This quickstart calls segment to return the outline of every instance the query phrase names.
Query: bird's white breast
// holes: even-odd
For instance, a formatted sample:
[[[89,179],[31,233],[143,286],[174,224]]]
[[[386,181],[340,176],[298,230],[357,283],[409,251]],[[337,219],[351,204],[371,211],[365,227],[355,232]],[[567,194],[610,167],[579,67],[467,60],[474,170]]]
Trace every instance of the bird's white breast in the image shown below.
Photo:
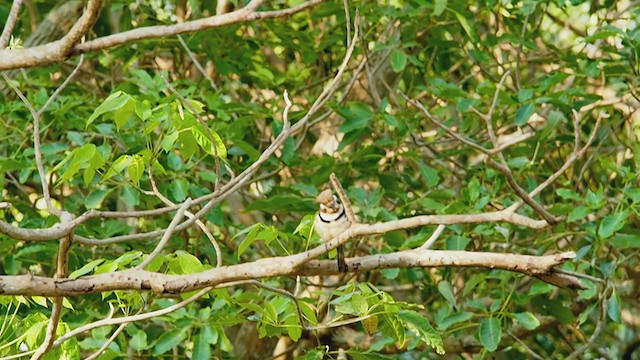
[[[350,224],[348,220],[345,215],[337,219],[328,219],[323,215],[328,222],[324,222],[320,217],[320,213],[315,217],[314,226],[318,234],[324,241],[328,241],[334,238],[348,228]]]

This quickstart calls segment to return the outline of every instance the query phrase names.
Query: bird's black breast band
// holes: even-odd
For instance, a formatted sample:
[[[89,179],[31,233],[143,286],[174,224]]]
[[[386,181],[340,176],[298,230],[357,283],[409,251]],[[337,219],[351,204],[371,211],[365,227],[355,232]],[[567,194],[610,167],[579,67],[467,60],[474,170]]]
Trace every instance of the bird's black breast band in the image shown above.
[[[322,217],[321,213],[318,214],[321,221],[325,223],[330,223],[338,220],[344,216],[345,216],[345,211],[344,206],[342,210],[342,211],[338,217],[333,220],[326,220]]]

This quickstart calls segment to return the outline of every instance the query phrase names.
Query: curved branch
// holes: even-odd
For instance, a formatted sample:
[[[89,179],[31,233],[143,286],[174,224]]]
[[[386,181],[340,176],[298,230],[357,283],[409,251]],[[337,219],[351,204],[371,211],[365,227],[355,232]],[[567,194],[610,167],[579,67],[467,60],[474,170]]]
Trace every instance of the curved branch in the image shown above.
[[[0,70],[6,70],[20,68],[25,68],[52,64],[67,59],[71,54],[73,48],[91,29],[95,23],[102,7],[102,0],[90,0],[83,14],[66,35],[62,39],[43,45],[24,49],[0,50]]]

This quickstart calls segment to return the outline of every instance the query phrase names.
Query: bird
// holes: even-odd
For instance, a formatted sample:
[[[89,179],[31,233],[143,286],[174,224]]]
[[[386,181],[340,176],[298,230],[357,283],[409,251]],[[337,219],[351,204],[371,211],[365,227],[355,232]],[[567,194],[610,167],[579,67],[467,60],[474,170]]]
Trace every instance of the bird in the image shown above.
[[[351,223],[346,215],[345,209],[339,198],[331,192],[331,190],[327,189],[320,193],[316,198],[316,202],[319,203],[319,211],[315,219],[314,224],[315,229],[319,236],[325,241],[329,241],[350,227]],[[340,272],[347,272],[347,267],[344,258],[344,254],[342,246],[337,247],[337,254],[338,268]]]

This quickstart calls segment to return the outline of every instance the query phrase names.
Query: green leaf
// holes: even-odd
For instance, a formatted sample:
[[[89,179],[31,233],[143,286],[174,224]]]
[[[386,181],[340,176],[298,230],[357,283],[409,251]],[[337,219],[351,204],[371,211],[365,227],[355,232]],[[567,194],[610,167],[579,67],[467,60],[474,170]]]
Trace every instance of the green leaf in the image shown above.
[[[128,173],[131,180],[137,185],[139,185],[139,181],[144,173],[145,167],[145,163],[143,157],[137,155],[133,157],[131,163],[128,168]]]
[[[239,245],[238,248],[238,258],[240,258],[240,255],[246,251],[249,247],[256,239],[256,237],[259,232],[263,227],[263,225],[261,224],[256,224],[243,230],[243,232],[247,231],[248,229],[248,234]],[[241,234],[236,235],[237,236]]]
[[[501,334],[501,326],[500,322],[497,318],[492,317],[485,319],[481,322],[479,330],[479,338],[481,343],[488,351],[492,352],[496,350],[500,342]]]
[[[124,169],[128,167],[132,160],[132,157],[129,155],[122,155],[114,162],[103,178],[103,181],[108,179],[112,177],[117,174],[120,174]]]
[[[89,143],[75,150],[74,158],[73,162],[76,163],[80,163],[80,164],[88,162],[95,156],[97,148],[94,144]]]
[[[406,53],[400,50],[396,49],[394,49],[391,53],[390,58],[392,70],[397,73],[402,71],[406,67],[407,61],[407,57]]]
[[[136,189],[130,186],[123,186],[121,192],[121,197],[124,202],[128,205],[133,207],[139,205],[140,201],[140,192]]]
[[[607,313],[609,317],[612,320],[617,323],[621,323],[621,317],[620,300],[618,292],[614,290],[614,292],[608,300],[606,306]]]
[[[85,200],[85,205],[87,209],[95,209],[99,208],[105,198],[113,189],[108,189],[110,190],[97,190],[91,193]]]
[[[172,349],[173,347],[178,346],[186,339],[186,332],[187,328],[183,328],[181,329],[176,329],[167,331],[163,333],[158,339],[153,349],[153,355],[156,356],[163,354]]]
[[[470,312],[457,312],[445,318],[437,324],[438,330],[445,330],[449,328],[449,327],[458,323],[464,322],[469,320],[473,318],[474,314]]]
[[[363,103],[357,102],[352,102],[347,105],[347,107],[338,109],[338,113],[345,119],[343,123],[339,128],[339,131],[346,134],[353,131],[365,128],[373,117],[373,113],[369,106]]]
[[[531,330],[536,329],[539,325],[540,327],[540,323],[537,317],[536,317],[531,313],[527,311],[528,312],[514,313],[513,315],[516,320],[525,328],[529,330]]]
[[[460,112],[466,112],[471,111],[472,108],[480,103],[480,101],[476,99],[461,99],[456,105],[456,110]]]
[[[177,179],[170,183],[169,191],[174,201],[179,202],[183,202],[187,197],[189,193],[189,183],[182,179]]]
[[[451,10],[454,14],[467,34],[472,40],[474,44],[478,44],[480,42],[478,37],[478,33],[469,22],[466,17],[461,14],[457,11]]]
[[[196,141],[205,152],[215,157],[215,153],[217,150],[217,155],[221,158],[226,158],[227,154],[227,150],[222,140],[216,131],[210,130],[210,135],[201,123],[192,128],[193,135]],[[215,148],[213,147],[209,134],[215,142]]]
[[[147,342],[147,335],[144,331],[140,330],[138,330],[131,338],[131,339],[128,344],[134,349],[134,350],[139,351],[146,349],[148,345]]]
[[[529,88],[525,88],[527,89],[522,89],[518,92],[517,97],[518,95],[518,101],[522,103],[523,103],[532,99],[533,93],[533,89]]]
[[[432,327],[427,318],[414,311],[408,310],[402,310],[397,313],[397,315],[406,322],[407,327],[419,335],[423,342],[435,349],[437,353],[441,355],[445,353],[442,338],[438,332]]]
[[[169,152],[173,147],[173,146],[178,138],[179,134],[179,132],[175,131],[169,134],[170,135],[165,136],[161,143],[161,147],[165,152]]]
[[[87,119],[86,124],[88,126],[99,117],[99,116],[108,112],[114,111],[124,106],[131,98],[129,95],[121,91],[117,91],[112,94],[100,105],[95,109],[91,116]]]
[[[436,17],[439,17],[443,13],[447,6],[448,1],[446,0],[435,0],[434,5],[433,15]]]
[[[640,248],[640,236],[633,234],[623,234],[617,233],[611,241],[611,246],[617,249],[621,249]]]
[[[150,106],[148,101],[144,100],[146,101],[136,101],[135,104],[135,112],[138,117],[142,120],[144,121],[151,117],[152,113]]]
[[[439,178],[437,170],[425,164],[420,164],[419,166],[419,170],[421,175],[427,182],[428,186],[432,187],[436,187],[438,184],[440,179]]]
[[[580,195],[573,191],[569,189],[563,188],[561,188],[556,190],[556,194],[562,198],[564,199],[578,201],[582,201],[583,199]]]
[[[135,104],[133,103],[136,101],[129,101],[121,107],[115,111],[114,116],[114,123],[115,121],[117,131],[119,131],[132,117],[134,113]]]
[[[438,282],[438,290],[440,293],[447,301],[452,307],[456,307],[456,301],[455,297],[453,293],[453,288],[450,282],[445,280]]]
[[[96,259],[86,264],[79,269],[72,272],[69,276],[70,279],[74,279],[87,274],[91,272],[95,268],[99,265],[103,263],[106,259]]]
[[[585,206],[581,205],[573,209],[567,218],[567,221],[572,222],[583,219],[584,218],[591,213],[591,210]]]
[[[464,250],[471,240],[468,238],[461,236],[455,235],[451,235],[446,239],[445,244],[445,249],[448,250]]]
[[[197,273],[203,271],[204,267],[198,258],[193,255],[188,253],[183,250],[177,250],[175,253],[177,259],[180,267],[182,271],[181,274],[186,274]]]
[[[204,330],[209,327],[204,327],[206,328],[201,329],[199,333],[196,335],[194,343],[192,359],[207,360],[211,358],[211,349],[210,345],[205,337]]]
[[[523,106],[516,112],[515,119],[515,123],[519,126],[524,126],[528,121],[531,116],[535,113],[536,109],[535,105],[533,104],[528,104]]]
[[[610,237],[624,226],[628,217],[628,213],[625,211],[610,215],[604,218],[600,225],[598,232],[599,236],[606,239]]]

